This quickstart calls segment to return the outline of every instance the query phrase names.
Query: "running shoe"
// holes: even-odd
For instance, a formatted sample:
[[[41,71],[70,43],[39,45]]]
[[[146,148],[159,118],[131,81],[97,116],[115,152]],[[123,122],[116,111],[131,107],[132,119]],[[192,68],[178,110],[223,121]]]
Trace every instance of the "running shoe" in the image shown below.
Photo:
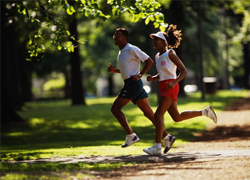
[[[127,135],[124,143],[121,147],[123,148],[128,147],[132,145],[138,141],[140,140],[138,136],[134,133],[131,135]]]
[[[144,152],[150,155],[161,155],[161,149],[162,148],[158,149],[154,146],[151,147],[146,149],[143,149]]]
[[[169,134],[164,138],[164,146],[165,148],[163,152],[166,153],[170,150],[172,146],[175,141],[176,138],[174,138],[176,137]]]
[[[205,108],[206,114],[206,116],[214,121],[214,123],[217,123],[217,117],[212,107],[210,106],[209,106]]]

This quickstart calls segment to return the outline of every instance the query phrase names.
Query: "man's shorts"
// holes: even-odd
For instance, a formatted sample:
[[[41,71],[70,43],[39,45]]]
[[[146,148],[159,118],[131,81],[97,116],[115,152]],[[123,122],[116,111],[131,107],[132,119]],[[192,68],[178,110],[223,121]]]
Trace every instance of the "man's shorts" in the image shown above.
[[[159,81],[159,87],[161,96],[165,97],[169,97],[172,96],[172,99],[175,101],[177,101],[177,97],[179,92],[179,85],[177,82],[175,85],[172,89],[166,89],[166,88],[168,84],[168,82],[171,82],[175,80],[173,79],[167,79],[169,80]]]
[[[136,104],[136,101],[142,99],[147,98],[148,96],[148,95],[144,89],[143,87],[143,83],[141,79],[137,81],[133,81],[132,78],[130,78],[125,80],[124,81],[124,87],[123,87],[118,95],[119,97],[132,100],[133,103]]]

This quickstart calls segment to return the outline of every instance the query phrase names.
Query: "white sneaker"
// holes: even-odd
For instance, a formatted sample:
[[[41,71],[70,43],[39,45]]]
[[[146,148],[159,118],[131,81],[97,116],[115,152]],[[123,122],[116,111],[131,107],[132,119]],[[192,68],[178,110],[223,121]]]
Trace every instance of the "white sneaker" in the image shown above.
[[[143,149],[144,152],[150,155],[161,155],[161,149],[162,148],[158,149],[154,146],[151,147],[146,149]]]
[[[164,148],[164,153],[166,153],[170,150],[172,146],[175,141],[176,138],[174,138],[176,137],[169,134],[164,138],[164,144],[165,150]]]
[[[121,147],[123,148],[128,147],[132,145],[138,141],[140,140],[138,136],[134,133],[131,135],[127,135],[124,143]]]
[[[206,116],[214,121],[214,123],[217,123],[217,117],[212,107],[210,106],[209,106],[205,108]]]

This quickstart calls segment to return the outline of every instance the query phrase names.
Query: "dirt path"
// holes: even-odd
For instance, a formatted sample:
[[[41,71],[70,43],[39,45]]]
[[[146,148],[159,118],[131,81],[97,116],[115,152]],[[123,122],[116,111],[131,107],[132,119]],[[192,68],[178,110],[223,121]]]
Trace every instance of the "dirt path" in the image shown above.
[[[169,153],[165,156],[161,156],[157,157],[153,156],[145,156],[119,157],[124,161],[129,159],[137,162],[143,160],[148,163],[130,166],[131,167],[126,167],[113,171],[103,173],[97,172],[92,173],[96,175],[96,179],[104,179],[143,180],[165,179],[178,180],[201,180],[220,180],[224,179],[231,180],[250,180],[250,98],[240,100],[233,105],[227,108],[227,110],[218,114],[219,123],[210,125],[207,129],[207,132],[203,134],[197,134],[197,140],[193,142],[176,147],[177,153]]]

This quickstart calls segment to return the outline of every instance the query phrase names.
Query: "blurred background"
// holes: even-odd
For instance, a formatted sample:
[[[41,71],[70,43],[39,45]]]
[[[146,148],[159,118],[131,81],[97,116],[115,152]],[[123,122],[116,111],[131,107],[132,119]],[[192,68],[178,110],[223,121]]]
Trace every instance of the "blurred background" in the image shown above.
[[[109,62],[116,66],[119,48],[114,45],[112,37],[116,28],[123,27],[129,30],[129,43],[136,45],[153,58],[157,52],[153,48],[153,44],[149,34],[159,31],[151,22],[145,25],[145,18],[135,22],[131,22],[131,15],[125,12],[114,16],[106,0],[98,0],[98,4],[101,11],[112,16],[106,20],[100,16],[91,16],[88,10],[83,11],[85,7],[79,6],[73,1],[67,2],[77,9],[76,13],[67,12],[62,8],[62,1],[35,1],[5,1],[1,2],[1,99],[2,121],[20,121],[15,111],[20,110],[26,101],[31,101],[49,99],[71,99],[73,105],[87,105],[85,98],[107,97],[116,96],[123,84],[120,74],[110,74],[107,70]],[[181,84],[180,95],[184,96],[195,91],[202,91],[202,97],[204,101],[206,93],[212,94],[221,89],[231,89],[235,90],[250,89],[250,4],[249,0],[229,1],[216,0],[218,1],[158,0],[161,5],[159,10],[164,16],[166,24],[176,24],[183,33],[183,39],[180,47],[175,50],[188,69],[188,74]],[[145,88],[149,93],[158,93],[157,83],[148,83],[143,76]],[[74,41],[67,41],[68,37],[62,34],[66,32],[74,37]],[[68,42],[70,47],[74,46],[73,50],[62,46],[59,43]],[[156,74],[155,65],[147,73]]]

